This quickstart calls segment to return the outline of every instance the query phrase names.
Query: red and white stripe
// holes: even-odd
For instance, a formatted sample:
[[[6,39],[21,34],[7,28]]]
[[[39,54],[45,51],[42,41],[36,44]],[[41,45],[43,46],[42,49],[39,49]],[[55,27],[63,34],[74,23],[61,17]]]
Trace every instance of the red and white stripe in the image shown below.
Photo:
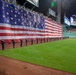
[[[48,33],[51,33],[46,35],[48,36],[45,37],[50,38],[58,38],[62,37],[62,26],[52,21],[48,18],[45,18],[45,34],[47,30]]]
[[[0,23],[0,40],[6,40],[19,39],[27,39],[30,38],[28,39],[34,38],[32,39],[39,38],[51,38],[62,37],[62,26],[56,23],[54,23],[50,20],[46,18],[45,19],[45,29],[39,29],[30,27],[20,26],[15,26],[7,24],[4,24]]]

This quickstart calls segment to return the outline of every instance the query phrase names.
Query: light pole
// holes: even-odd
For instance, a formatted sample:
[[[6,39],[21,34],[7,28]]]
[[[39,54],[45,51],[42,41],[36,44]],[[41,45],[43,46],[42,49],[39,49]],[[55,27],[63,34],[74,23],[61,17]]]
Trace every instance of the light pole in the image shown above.
[[[61,0],[57,0],[57,20],[60,25],[61,23]]]

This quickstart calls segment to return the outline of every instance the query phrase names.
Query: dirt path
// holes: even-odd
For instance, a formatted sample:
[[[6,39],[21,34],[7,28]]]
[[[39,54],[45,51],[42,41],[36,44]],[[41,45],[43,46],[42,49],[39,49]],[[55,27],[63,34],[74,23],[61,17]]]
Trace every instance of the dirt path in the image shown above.
[[[31,64],[19,61],[11,59],[4,57],[0,56],[0,75],[76,75],[76,74],[72,74],[60,71],[59,71],[52,69],[39,66],[38,66]]]

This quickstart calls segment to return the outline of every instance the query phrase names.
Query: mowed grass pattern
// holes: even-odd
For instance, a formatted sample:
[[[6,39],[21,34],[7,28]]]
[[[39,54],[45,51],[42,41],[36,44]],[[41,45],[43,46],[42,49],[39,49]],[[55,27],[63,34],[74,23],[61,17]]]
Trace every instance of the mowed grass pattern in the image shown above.
[[[53,42],[47,43],[36,45],[29,46],[20,48],[12,49],[11,49],[7,51],[0,51],[0,55],[5,56],[11,58],[12,58],[26,62],[28,62],[34,64],[40,65],[42,66],[49,67],[51,68],[60,70],[73,73],[76,73],[76,39],[64,39],[66,40],[61,40]]]

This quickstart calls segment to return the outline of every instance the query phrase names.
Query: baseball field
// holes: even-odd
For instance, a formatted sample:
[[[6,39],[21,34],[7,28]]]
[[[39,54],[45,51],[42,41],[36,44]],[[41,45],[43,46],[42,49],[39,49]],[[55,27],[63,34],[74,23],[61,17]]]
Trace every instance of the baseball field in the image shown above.
[[[37,65],[46,67],[55,69],[63,71],[72,73],[76,73],[76,39],[74,38],[70,39],[68,39],[60,40],[52,42],[47,43],[39,44],[34,45],[25,47],[12,49],[1,51],[0,50],[0,55],[3,56],[10,58],[12,58],[16,60],[18,60],[29,63]]]

